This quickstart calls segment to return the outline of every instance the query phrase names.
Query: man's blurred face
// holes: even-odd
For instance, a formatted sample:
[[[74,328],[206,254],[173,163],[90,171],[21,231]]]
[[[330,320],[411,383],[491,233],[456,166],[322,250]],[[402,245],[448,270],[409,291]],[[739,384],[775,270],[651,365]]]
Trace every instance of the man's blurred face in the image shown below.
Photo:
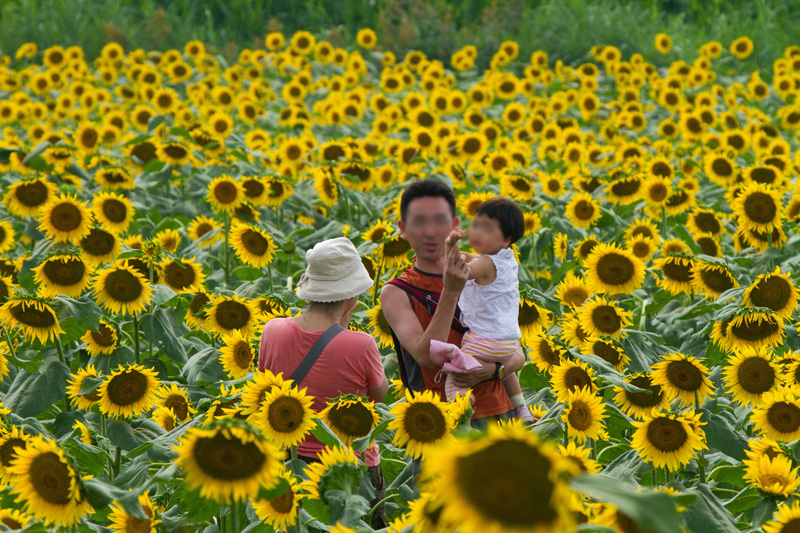
[[[399,228],[419,258],[431,261],[436,261],[445,253],[445,242],[451,231],[458,226],[459,219],[452,216],[447,200],[441,197],[421,197],[413,200],[409,203],[405,221],[399,221]]]

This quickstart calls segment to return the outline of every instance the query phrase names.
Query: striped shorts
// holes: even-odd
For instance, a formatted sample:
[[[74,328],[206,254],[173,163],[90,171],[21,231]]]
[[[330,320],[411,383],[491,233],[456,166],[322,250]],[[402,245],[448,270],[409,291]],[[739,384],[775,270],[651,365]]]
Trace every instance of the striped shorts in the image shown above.
[[[468,330],[464,335],[462,340],[461,347],[463,353],[468,354],[479,360],[504,363],[516,352],[519,344],[518,340],[514,339],[495,339],[479,336]],[[445,391],[448,401],[451,401],[458,396],[469,393],[470,389],[457,387],[454,383],[454,377],[448,373],[445,384]]]

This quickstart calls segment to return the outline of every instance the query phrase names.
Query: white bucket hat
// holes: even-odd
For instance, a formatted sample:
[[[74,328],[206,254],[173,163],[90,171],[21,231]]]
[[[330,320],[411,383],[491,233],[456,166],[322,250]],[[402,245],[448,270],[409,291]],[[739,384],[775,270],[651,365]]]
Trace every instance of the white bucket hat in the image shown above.
[[[356,248],[350,240],[344,237],[340,237],[319,242],[311,249],[306,252],[307,268],[298,283],[296,293],[298,297],[306,301],[321,302],[333,302],[348,299],[361,294],[372,286],[373,282],[363,264]]]

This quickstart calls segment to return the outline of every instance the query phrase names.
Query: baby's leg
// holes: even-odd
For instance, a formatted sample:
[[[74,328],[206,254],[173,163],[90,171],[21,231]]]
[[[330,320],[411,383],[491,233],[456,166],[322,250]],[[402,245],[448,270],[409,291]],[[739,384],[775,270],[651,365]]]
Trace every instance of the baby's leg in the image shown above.
[[[446,397],[448,402],[452,402],[456,400],[458,396],[466,394],[468,395],[472,393],[470,388],[464,388],[456,386],[454,382],[454,378],[452,374],[447,374],[445,385],[445,391]]]

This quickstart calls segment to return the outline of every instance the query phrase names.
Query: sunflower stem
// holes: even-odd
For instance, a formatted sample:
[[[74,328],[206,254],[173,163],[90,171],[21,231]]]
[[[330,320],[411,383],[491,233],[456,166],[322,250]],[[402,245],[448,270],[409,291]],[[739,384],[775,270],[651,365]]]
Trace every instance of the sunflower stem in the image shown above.
[[[535,233],[531,235],[532,250],[534,267],[533,282],[534,288],[538,289],[538,255],[536,247],[537,243],[537,237]]]
[[[379,263],[377,272],[376,273],[375,283],[373,289],[373,294],[372,303],[373,307],[376,304],[378,295],[378,288],[380,277],[382,273],[384,262],[382,259]]]
[[[61,343],[60,336],[55,337],[56,342],[56,346],[60,362],[66,366],[67,366],[62,345]],[[65,390],[65,411],[71,411],[71,407],[68,393]]]
[[[268,265],[268,274],[270,286],[270,295],[273,295],[274,293],[273,275],[272,272],[272,265],[271,261]]]
[[[662,204],[662,237],[665,241],[667,238],[667,231],[668,227],[666,211],[665,205]]]
[[[121,461],[121,449],[118,445],[116,448],[114,464],[114,477],[116,477],[119,473]]]
[[[351,209],[347,194],[344,187],[340,187],[340,195],[344,198],[344,202],[346,207],[348,224],[351,228],[353,226]]]
[[[139,329],[138,318],[136,314],[133,314],[134,336],[134,345],[135,359],[137,364],[141,363],[140,362],[140,357],[139,334]]]
[[[241,506],[241,502],[234,502],[232,505],[232,511],[233,531],[237,532],[241,532],[241,518],[240,514]]]
[[[3,328],[3,334],[7,344],[11,353],[12,357],[16,359],[16,352],[11,339],[9,332],[8,333],[8,328]]]
[[[224,275],[225,285],[227,289],[229,281],[229,220],[229,216],[226,211],[224,214],[224,229],[225,233],[224,252]]]

